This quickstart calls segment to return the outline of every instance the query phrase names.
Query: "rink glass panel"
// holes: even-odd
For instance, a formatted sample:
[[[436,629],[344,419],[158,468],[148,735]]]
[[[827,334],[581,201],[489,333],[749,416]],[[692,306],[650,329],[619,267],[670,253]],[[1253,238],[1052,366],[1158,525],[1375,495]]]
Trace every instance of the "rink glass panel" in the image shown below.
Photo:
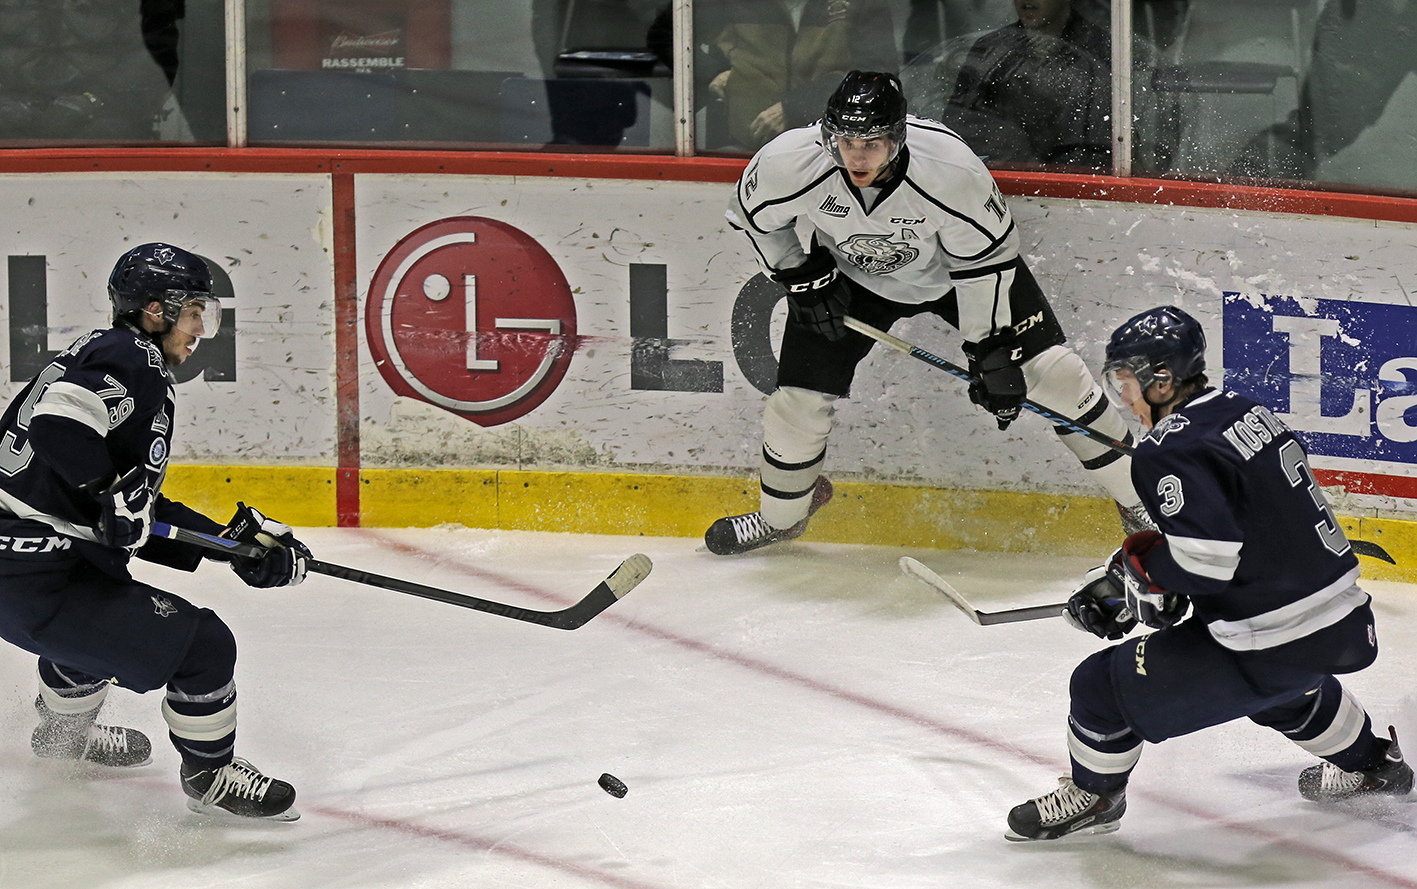
[[[441,148],[668,154],[674,151],[673,79],[677,61],[671,5],[664,0],[253,0],[229,5],[244,27],[230,45],[224,0],[0,0],[0,147],[190,145]],[[1417,190],[1417,94],[1411,48],[1417,38],[1417,4],[1380,0],[1131,0],[1132,175],[1412,193]],[[812,122],[838,66],[884,68],[900,72],[914,112],[956,126],[993,168],[1109,172],[1095,151],[1021,152],[1017,118],[950,103],[976,41],[1018,20],[1012,0],[811,0],[795,25],[773,25],[776,4],[724,1],[686,6],[694,30],[693,153],[746,157],[778,128]],[[1058,97],[1093,142],[1110,86],[1074,66],[1067,79],[1035,83],[1038,95]],[[1072,0],[1074,12],[1110,34],[1113,10],[1106,0]],[[1023,118],[1035,122],[1044,112],[1030,108]],[[228,62],[242,87],[228,85]]]
[[[0,0],[0,148],[76,145],[226,144],[224,2],[218,0],[61,0]]]

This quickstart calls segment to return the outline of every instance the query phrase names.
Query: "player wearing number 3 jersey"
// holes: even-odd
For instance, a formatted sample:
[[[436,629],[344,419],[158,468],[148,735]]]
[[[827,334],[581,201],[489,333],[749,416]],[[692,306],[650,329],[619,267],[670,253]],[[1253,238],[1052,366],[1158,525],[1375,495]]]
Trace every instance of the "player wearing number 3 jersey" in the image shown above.
[[[1125,787],[1143,746],[1243,717],[1279,732],[1325,762],[1303,770],[1297,783],[1304,798],[1326,803],[1371,794],[1407,795],[1414,780],[1395,739],[1375,737],[1368,714],[1334,676],[1372,665],[1378,651],[1369,596],[1357,585],[1359,564],[1310,470],[1301,441],[1268,410],[1243,396],[1209,387],[1204,371],[1205,336],[1195,319],[1175,307],[1160,307],[1133,317],[1114,332],[1108,346],[1104,382],[1114,401],[1133,411],[1150,432],[1138,443],[1132,463],[1132,479],[1160,530],[1133,534],[1069,601],[1068,621],[1101,637],[1119,639],[1140,622],[1157,631],[1105,649],[1084,660],[1072,674],[1068,742],[1073,771],[1058,790],[1014,808],[1008,819],[1010,840],[1053,839],[1069,833],[1114,831],[1125,808]]]

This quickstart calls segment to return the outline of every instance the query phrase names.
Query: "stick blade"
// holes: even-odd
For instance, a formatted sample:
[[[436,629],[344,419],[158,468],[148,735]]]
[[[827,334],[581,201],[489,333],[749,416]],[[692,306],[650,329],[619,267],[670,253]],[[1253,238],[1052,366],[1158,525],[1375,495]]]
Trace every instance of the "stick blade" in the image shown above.
[[[1355,555],[1371,557],[1391,564],[1396,565],[1395,559],[1381,546],[1370,541],[1349,538],[1349,542]]]
[[[906,556],[899,559],[899,566],[903,573],[929,586],[945,596],[953,604],[976,624],[983,625],[980,613],[956,590],[938,574],[914,558]]]
[[[637,553],[623,561],[619,567],[607,577],[604,583],[616,599],[622,598],[632,590],[649,575],[652,569],[652,562],[648,556],[641,553]]]

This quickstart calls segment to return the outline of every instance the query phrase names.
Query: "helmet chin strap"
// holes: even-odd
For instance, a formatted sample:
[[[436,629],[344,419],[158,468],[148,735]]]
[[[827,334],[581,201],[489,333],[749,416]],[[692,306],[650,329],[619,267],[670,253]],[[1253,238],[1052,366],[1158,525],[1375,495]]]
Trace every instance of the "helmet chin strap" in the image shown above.
[[[160,346],[162,338],[173,330],[175,323],[167,320],[165,316],[162,312],[155,312],[150,309],[144,309],[142,314],[158,320],[162,323],[161,329],[154,331],[150,331],[140,326],[141,332],[147,335],[150,340]]]

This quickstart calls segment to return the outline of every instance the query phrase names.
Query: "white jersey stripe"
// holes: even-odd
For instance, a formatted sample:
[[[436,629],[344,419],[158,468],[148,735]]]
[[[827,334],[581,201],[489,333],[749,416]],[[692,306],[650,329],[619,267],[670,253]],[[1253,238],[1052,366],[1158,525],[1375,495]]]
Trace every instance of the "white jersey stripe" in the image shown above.
[[[1232,579],[1240,561],[1240,551],[1244,542],[1215,540],[1167,535],[1166,539],[1171,556],[1182,569],[1199,576],[1224,581]]]
[[[1242,620],[1210,622],[1207,626],[1213,638],[1225,648],[1236,651],[1251,651],[1272,648],[1304,637],[1336,623],[1369,601],[1369,595],[1355,584],[1361,569],[1353,568],[1336,582],[1304,598],[1283,607]]]
[[[59,380],[51,384],[44,392],[33,411],[33,416],[54,416],[73,420],[106,437],[110,429],[108,411],[101,398],[95,393],[81,386]]]

